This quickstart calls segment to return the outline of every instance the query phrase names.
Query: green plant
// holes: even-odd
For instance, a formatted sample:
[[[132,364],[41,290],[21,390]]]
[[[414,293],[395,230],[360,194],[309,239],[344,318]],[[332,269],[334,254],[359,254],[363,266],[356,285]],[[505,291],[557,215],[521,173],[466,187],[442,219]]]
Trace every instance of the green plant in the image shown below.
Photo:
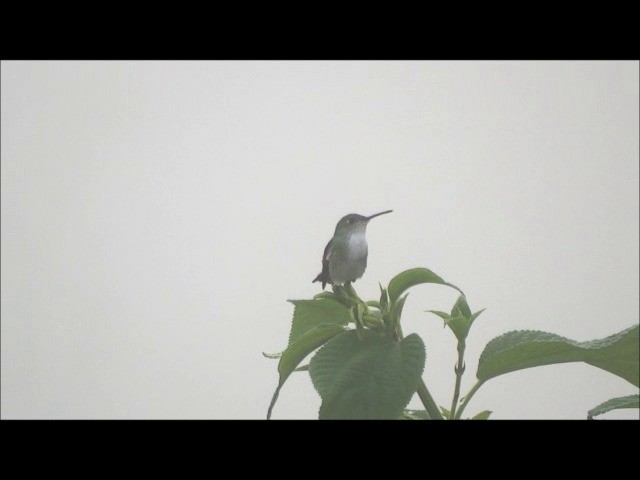
[[[425,268],[416,268],[401,273],[392,279],[386,289],[381,286],[380,300],[365,301],[360,299],[350,283],[333,287],[333,292],[322,292],[310,300],[291,300],[294,306],[294,315],[287,348],[280,354],[264,355],[278,360],[279,381],[268,410],[267,419],[271,414],[281,389],[289,376],[294,372],[307,371],[322,400],[318,416],[322,419],[460,419],[475,393],[489,380],[503,374],[532,367],[569,362],[584,362],[621,377],[638,387],[640,374],[639,328],[637,324],[618,333],[602,339],[585,342],[578,342],[550,333],[538,331],[512,331],[496,337],[487,344],[479,359],[475,384],[465,396],[460,397],[461,380],[465,372],[465,349],[467,337],[475,321],[483,310],[472,313],[462,290]],[[426,347],[416,332],[404,337],[401,326],[401,315],[410,287],[426,283],[441,284],[458,290],[460,294],[450,313],[432,310],[426,311],[441,318],[457,339],[458,360],[455,367],[456,380],[450,408],[438,407],[422,378],[426,357]],[[589,411],[588,419],[619,408],[638,408],[638,394],[609,400]],[[424,405],[424,410],[406,410],[407,405],[416,392]],[[471,419],[488,419],[492,411],[484,410]],[[300,366],[304,359],[317,350],[308,365]]]

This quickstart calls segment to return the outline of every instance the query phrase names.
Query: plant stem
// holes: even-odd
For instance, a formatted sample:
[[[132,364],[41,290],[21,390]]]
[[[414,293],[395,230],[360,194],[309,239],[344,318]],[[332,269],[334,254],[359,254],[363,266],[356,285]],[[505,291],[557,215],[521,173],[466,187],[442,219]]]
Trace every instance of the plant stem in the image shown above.
[[[455,368],[456,378],[454,393],[451,406],[450,413],[450,419],[455,419],[456,410],[457,408],[460,391],[461,382],[465,367],[464,366],[464,355],[466,344],[464,340],[458,342],[458,360]]]
[[[417,392],[431,420],[445,420],[441,413],[438,407],[430,393],[427,388],[422,378],[421,378],[418,385]]]
[[[469,402],[473,396],[484,382],[482,381],[478,381],[467,394],[463,399],[463,400],[457,413],[455,418],[459,420],[466,406]]]
[[[370,311],[367,304],[359,297],[354,288],[352,284],[352,282],[346,282],[344,286],[348,294],[352,299],[358,303],[362,304],[364,307],[364,311],[366,314],[370,314]]]
[[[431,420],[445,420],[441,413],[435,401],[431,395],[427,387],[422,378],[421,377],[418,384],[417,391],[418,395],[422,402]],[[403,338],[403,334],[402,329],[399,323],[397,325],[397,333],[400,340]]]
[[[363,317],[363,324],[370,329],[381,331],[384,329],[384,325],[383,321],[373,315],[369,314],[365,314]]]

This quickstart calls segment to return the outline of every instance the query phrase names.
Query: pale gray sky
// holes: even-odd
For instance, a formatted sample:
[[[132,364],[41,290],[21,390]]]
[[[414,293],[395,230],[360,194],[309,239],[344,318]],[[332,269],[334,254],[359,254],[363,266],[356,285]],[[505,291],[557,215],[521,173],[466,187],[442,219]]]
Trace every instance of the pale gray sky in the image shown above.
[[[1,121],[1,302],[2,418],[263,418],[277,382],[277,361],[265,359],[261,352],[279,352],[285,347],[293,309],[286,299],[309,298],[320,291],[311,281],[320,270],[322,251],[340,217],[351,212],[366,214],[395,209],[369,226],[369,268],[355,287],[362,298],[378,298],[378,284],[407,268],[425,266],[464,289],[473,310],[487,307],[469,336],[463,393],[473,384],[478,356],[489,339],[509,330],[538,328],[581,341],[604,337],[639,322],[639,62],[342,62],[2,62]],[[466,411],[494,410],[493,418],[585,418],[587,410],[612,397],[638,393],[622,379],[581,363],[514,372],[486,383]],[[424,309],[450,310],[456,292],[439,286],[419,286],[412,290],[404,311],[404,332],[419,332],[427,347],[426,382],[439,405],[450,405],[454,381],[455,344],[453,335]],[[273,418],[315,418],[320,401],[306,373],[294,374],[282,391]],[[638,411],[621,411],[610,418],[638,418]]]

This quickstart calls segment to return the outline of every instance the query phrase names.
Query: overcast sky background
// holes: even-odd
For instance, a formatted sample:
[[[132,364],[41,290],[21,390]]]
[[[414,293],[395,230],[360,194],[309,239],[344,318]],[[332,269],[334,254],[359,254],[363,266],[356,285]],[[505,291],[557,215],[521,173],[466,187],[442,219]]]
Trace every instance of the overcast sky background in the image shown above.
[[[379,287],[404,269],[425,266],[464,290],[473,311],[486,307],[469,336],[463,394],[473,385],[478,357],[488,340],[511,329],[545,330],[580,341],[605,337],[639,322],[639,62],[341,62],[2,62],[1,88],[1,387],[2,418],[264,418],[277,381],[277,362],[263,357],[262,352],[280,352],[286,344],[293,308],[286,300],[310,298],[321,289],[310,281],[320,272],[322,251],[342,215],[395,209],[368,226],[369,267],[355,287],[362,298],[378,298]],[[487,382],[470,403],[465,413],[493,410],[493,418],[585,418],[587,411],[608,398],[638,393],[630,383],[586,364],[566,364],[515,372]],[[404,311],[404,333],[419,332],[427,347],[426,382],[439,405],[450,406],[454,383],[455,339],[427,309],[450,310],[457,292],[438,285],[413,288]],[[273,418],[316,418],[320,400],[306,373],[296,373],[283,388]],[[608,418],[638,418],[637,409],[609,413]]]

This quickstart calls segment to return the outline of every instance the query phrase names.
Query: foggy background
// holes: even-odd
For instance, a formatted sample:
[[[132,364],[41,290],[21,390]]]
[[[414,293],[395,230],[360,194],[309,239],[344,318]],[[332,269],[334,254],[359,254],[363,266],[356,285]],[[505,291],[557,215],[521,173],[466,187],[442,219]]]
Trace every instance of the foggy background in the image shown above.
[[[277,361],[264,358],[262,352],[279,353],[286,345],[294,307],[285,300],[310,298],[321,289],[310,281],[321,271],[321,254],[338,221],[346,213],[370,214],[390,208],[395,211],[372,221],[368,229],[369,259],[366,275],[354,285],[362,299],[378,299],[379,287],[405,268],[427,267],[464,290],[473,311],[486,307],[468,337],[463,394],[473,385],[478,358],[488,340],[511,329],[545,330],[580,341],[606,337],[639,322],[639,82],[636,62],[146,62],[1,62],[1,418],[264,418],[278,379]],[[465,410],[469,416],[488,408],[495,418],[586,418],[587,411],[609,398],[637,393],[638,389],[622,379],[585,364],[563,364],[507,374],[486,383]],[[457,292],[435,285],[412,288],[403,315],[404,334],[418,332],[427,347],[425,380],[438,404],[449,407],[454,386],[455,338],[428,309],[451,310]],[[320,402],[307,373],[294,373],[282,390],[273,418],[316,418]],[[623,410],[602,418],[638,418],[638,410]]]

